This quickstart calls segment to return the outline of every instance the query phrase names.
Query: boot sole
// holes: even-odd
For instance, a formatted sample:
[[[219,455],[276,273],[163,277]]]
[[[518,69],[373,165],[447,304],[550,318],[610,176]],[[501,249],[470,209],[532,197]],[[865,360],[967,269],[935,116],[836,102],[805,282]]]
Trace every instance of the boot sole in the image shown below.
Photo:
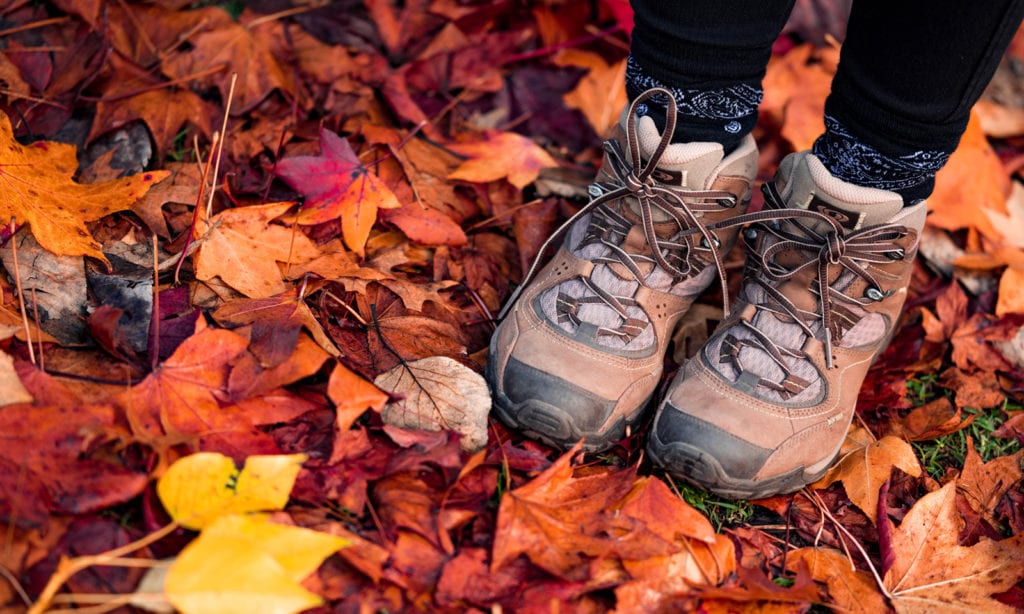
[[[653,431],[648,440],[647,449],[653,461],[674,477],[722,497],[730,499],[757,499],[794,492],[822,478],[835,461],[839,453],[834,456],[819,470],[808,472],[801,466],[776,477],[760,480],[737,478],[728,475],[715,458],[700,449],[688,444],[678,443],[663,444]]]

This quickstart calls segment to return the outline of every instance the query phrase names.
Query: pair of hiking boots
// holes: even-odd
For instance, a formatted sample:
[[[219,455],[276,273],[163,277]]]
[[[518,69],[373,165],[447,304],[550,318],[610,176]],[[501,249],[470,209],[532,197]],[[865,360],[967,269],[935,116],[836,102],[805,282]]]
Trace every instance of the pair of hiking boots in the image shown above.
[[[670,93],[656,88],[635,99],[605,146],[605,157],[587,205],[554,236],[565,238],[554,258],[539,272],[530,271],[492,338],[487,373],[499,418],[526,435],[566,449],[582,439],[584,451],[610,448],[643,419],[662,376],[664,360],[674,329],[699,295],[714,282],[722,287],[725,315],[706,343],[681,367],[657,406],[646,446],[653,460],[675,476],[727,498],[758,498],[794,491],[820,478],[834,462],[854,413],[857,394],[869,367],[888,342],[902,308],[926,211],[924,202],[907,207],[897,193],[852,185],[836,178],[808,151],[785,157],[774,180],[764,186],[765,206],[758,212],[747,212],[759,154],[751,136],[727,156],[717,143],[670,143],[676,119]],[[730,301],[722,260],[739,239],[744,242],[748,256],[738,297]],[[650,118],[637,115],[636,106],[656,96],[669,101],[666,129],[661,133]]]

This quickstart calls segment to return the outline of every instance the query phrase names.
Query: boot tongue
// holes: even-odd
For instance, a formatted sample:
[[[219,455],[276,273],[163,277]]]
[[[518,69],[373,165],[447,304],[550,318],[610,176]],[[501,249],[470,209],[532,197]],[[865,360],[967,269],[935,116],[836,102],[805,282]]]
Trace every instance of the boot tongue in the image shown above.
[[[818,158],[808,152],[787,157],[780,169],[780,193],[787,207],[815,210],[832,218],[848,232],[860,228],[889,222],[900,213],[904,205],[902,197],[897,193],[880,189],[857,186],[833,177]]]
[[[670,144],[662,154],[653,173],[654,179],[663,185],[694,190],[707,190],[713,180],[712,175],[721,163],[724,156],[722,144],[710,142],[683,143]],[[651,117],[639,117],[637,132],[641,154],[644,164],[655,153],[662,136]]]
[[[661,185],[692,190],[705,190],[713,182],[724,156],[722,144],[709,142],[671,143],[663,152],[651,176]],[[637,123],[637,134],[643,166],[654,155],[660,142],[661,135],[651,117],[641,116]],[[672,219],[667,213],[655,207],[651,211],[654,222],[663,222]],[[626,199],[632,212],[639,217],[640,213],[638,203],[632,198]]]

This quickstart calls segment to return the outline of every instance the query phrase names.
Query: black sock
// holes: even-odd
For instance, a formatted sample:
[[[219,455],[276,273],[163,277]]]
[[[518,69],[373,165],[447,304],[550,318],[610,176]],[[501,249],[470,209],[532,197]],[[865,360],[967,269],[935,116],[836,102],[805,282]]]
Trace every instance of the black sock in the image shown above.
[[[727,154],[736,148],[757,122],[759,104],[764,93],[759,84],[740,83],[733,86],[711,89],[673,87],[646,74],[632,56],[627,62],[626,81],[627,94],[631,100],[653,87],[661,87],[671,91],[676,100],[677,120],[672,142],[717,142],[722,144]],[[638,106],[638,113],[652,118],[660,131],[665,129],[666,121],[667,97],[656,96]]]
[[[846,127],[833,117],[825,115],[826,132],[814,142],[812,152],[835,177],[856,185],[893,191],[901,195],[906,205],[912,205],[928,197],[934,188],[934,174],[943,167],[951,152],[939,150],[925,150],[909,152],[885,153],[857,139]]]

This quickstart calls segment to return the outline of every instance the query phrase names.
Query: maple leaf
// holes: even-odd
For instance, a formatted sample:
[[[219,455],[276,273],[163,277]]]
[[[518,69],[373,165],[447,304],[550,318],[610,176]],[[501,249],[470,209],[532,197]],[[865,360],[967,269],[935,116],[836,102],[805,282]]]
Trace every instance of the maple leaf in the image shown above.
[[[896,467],[915,477],[919,476],[921,472],[920,464],[912,446],[902,439],[891,435],[876,440],[868,430],[858,426],[851,429],[842,446],[840,459],[813,487],[822,489],[837,481],[843,482],[847,495],[853,503],[865,513],[872,522],[876,521],[880,486],[889,480],[892,469]]]
[[[981,128],[977,115],[973,113],[958,146],[944,167],[936,174],[934,191],[928,199],[929,211],[927,222],[930,226],[952,230],[972,227],[989,239],[1000,240],[1004,234],[995,226],[989,212],[1006,215],[1006,199],[1010,192],[1010,179],[998,156],[993,150]]]
[[[859,571],[844,553],[838,550],[817,547],[819,548],[799,548],[788,553],[786,557],[786,568],[791,571],[795,571],[801,561],[806,564],[813,580],[827,584],[831,604],[841,611],[869,614],[885,611],[887,607],[884,599],[871,575],[863,571]]]
[[[310,239],[296,228],[288,228],[270,223],[292,207],[293,203],[283,202],[224,210],[199,228],[205,236],[195,257],[196,278],[207,281],[217,277],[248,297],[263,298],[284,292],[288,287],[283,280],[279,263],[308,261],[318,256],[319,251]]]
[[[993,526],[997,526],[994,511],[1000,500],[1006,492],[1023,479],[1022,462],[1024,458],[1024,450],[1020,450],[1015,453],[997,457],[986,463],[977,452],[972,438],[968,437],[964,465],[957,483],[958,492],[964,496],[971,507]]]
[[[881,544],[884,553],[890,551],[892,564],[884,573],[883,583],[897,612],[944,612],[957,613],[965,611],[1012,612],[1012,608],[992,599],[991,595],[1006,591],[1024,577],[1024,559],[1020,556],[1024,543],[1024,534],[997,541],[982,538],[980,542],[970,547],[959,546],[956,542],[962,522],[956,511],[956,482],[950,482],[938,490],[928,494],[917,501],[897,528],[891,530],[891,539]]]
[[[521,189],[535,180],[541,169],[557,166],[557,162],[543,149],[526,137],[512,132],[486,131],[484,141],[450,144],[447,148],[469,159],[448,175],[449,179],[483,183],[506,178],[514,186]]]
[[[300,224],[309,225],[318,224],[340,218],[345,245],[362,256],[365,244],[380,208],[399,208],[401,204],[389,188],[365,166],[359,161],[347,140],[325,128],[320,129],[321,156],[296,156],[279,160],[274,173],[306,198],[296,220]]]
[[[580,110],[585,116],[598,135],[606,135],[619,120],[619,114],[627,103],[625,84],[626,59],[609,64],[603,57],[595,53],[576,49],[566,49],[559,52],[553,59],[555,63],[561,66],[578,66],[590,69],[588,74],[582,78],[575,89],[563,96],[568,107]]]
[[[388,400],[388,395],[375,386],[352,371],[339,362],[332,371],[328,384],[327,396],[335,404],[337,411],[337,417],[336,424],[339,431],[344,431],[349,429],[357,418],[369,408],[375,411],[380,412]]]
[[[29,225],[34,238],[47,250],[58,255],[80,256],[85,255],[106,261],[100,246],[88,231],[85,223],[98,220],[114,212],[127,209],[148,190],[150,186],[168,176],[166,171],[153,171],[95,184],[78,184],[72,178],[78,165],[74,145],[41,141],[25,147],[15,140],[9,118],[0,112],[0,223],[6,224],[12,219]]]
[[[219,24],[213,28],[200,33],[190,40],[192,47],[189,51],[177,53],[166,58],[162,63],[163,72],[174,79],[185,79],[194,75],[205,74],[200,80],[217,86],[221,90],[222,100],[227,101],[232,87],[231,74],[235,73],[239,76],[235,85],[231,113],[237,115],[247,112],[255,107],[275,89],[291,95],[295,90],[291,71],[283,69],[271,52],[271,31],[282,26],[271,22],[250,27],[239,23],[230,22]],[[225,67],[222,71],[211,75],[209,70],[218,66]]]
[[[138,440],[160,449],[178,443],[194,440],[240,458],[246,454],[276,453],[277,449],[266,435],[256,430],[250,418],[242,412],[222,408],[218,397],[224,396],[231,361],[246,349],[248,343],[246,339],[230,331],[203,327],[178,347],[174,354],[142,381],[117,398],[118,404],[124,408],[133,433]]]

